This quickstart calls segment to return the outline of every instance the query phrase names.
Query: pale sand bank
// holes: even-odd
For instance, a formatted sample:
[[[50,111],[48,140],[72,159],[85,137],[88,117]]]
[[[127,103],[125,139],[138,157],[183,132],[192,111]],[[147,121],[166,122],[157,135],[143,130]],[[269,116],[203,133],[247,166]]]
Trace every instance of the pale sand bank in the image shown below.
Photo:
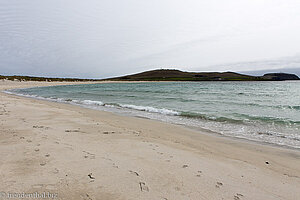
[[[156,200],[165,199],[172,200],[231,199],[235,200],[274,199],[288,199],[293,200],[300,199],[300,151],[274,147],[203,134],[183,127],[140,118],[119,116],[111,113],[96,111],[75,106],[26,98],[0,93],[0,192],[44,192],[58,193],[58,199],[143,199]],[[19,82],[0,81],[0,90],[6,89],[63,84],[69,83]]]

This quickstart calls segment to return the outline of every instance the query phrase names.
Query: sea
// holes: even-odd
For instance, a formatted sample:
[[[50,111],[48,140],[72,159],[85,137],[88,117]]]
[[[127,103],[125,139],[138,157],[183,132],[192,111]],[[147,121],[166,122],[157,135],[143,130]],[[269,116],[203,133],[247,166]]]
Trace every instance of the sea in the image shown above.
[[[296,148],[300,148],[300,81],[288,81],[278,82],[266,81],[264,82],[145,82],[86,84],[82,85],[39,87],[24,89],[15,89],[8,92],[24,96],[60,102],[82,106],[87,108],[111,112],[121,115],[141,117],[181,125],[215,134],[266,143]]]

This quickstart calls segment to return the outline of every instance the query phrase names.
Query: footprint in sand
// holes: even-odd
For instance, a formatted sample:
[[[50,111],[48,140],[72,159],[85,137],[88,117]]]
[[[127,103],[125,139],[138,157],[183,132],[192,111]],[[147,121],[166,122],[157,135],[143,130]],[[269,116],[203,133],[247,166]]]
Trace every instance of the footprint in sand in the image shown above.
[[[217,188],[221,188],[219,187],[223,186],[223,183],[219,182],[217,182],[215,186]]]
[[[84,195],[80,195],[80,197],[84,200],[92,200],[92,199],[87,193]]]
[[[113,165],[114,168],[119,168],[114,162]]]
[[[137,176],[139,176],[139,174],[135,171],[129,170],[129,172]]]
[[[145,192],[143,191],[149,192],[149,187],[143,182],[139,182],[139,184],[141,192]]]
[[[132,133],[137,136],[141,136],[140,135],[141,132],[138,132],[134,131]]]
[[[82,132],[78,129],[79,130],[76,129],[74,130],[66,130],[64,131],[68,133],[75,132]]]
[[[47,129],[49,129],[49,127],[42,126],[34,125],[33,128],[37,128],[42,129],[42,128]]]
[[[236,195],[234,195],[234,200],[240,200],[241,197],[243,197],[243,195],[239,193],[236,193]]]
[[[202,171],[199,170],[197,175],[195,176],[200,177],[201,177]]]
[[[95,179],[92,174],[91,172],[89,175],[88,173],[88,177],[91,179]]]
[[[94,178],[91,172],[89,175],[88,173],[88,177],[91,179],[90,182],[94,182],[95,180],[95,176]]]
[[[107,134],[105,135],[112,134],[116,134],[116,132],[112,131],[104,131],[103,134]]]
[[[83,156],[85,157],[83,158],[95,159],[95,154],[90,153],[86,151],[83,151],[83,153],[87,154]]]

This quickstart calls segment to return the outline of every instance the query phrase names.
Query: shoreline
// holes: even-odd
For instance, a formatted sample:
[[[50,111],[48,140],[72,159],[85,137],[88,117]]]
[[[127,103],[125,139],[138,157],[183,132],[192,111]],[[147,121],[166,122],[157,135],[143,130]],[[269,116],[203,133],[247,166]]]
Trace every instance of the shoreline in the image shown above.
[[[0,134],[1,173],[2,191],[11,191],[15,189],[19,191],[48,191],[57,192],[60,199],[70,199],[69,192],[75,193],[72,199],[82,199],[87,198],[86,194],[93,199],[155,199],[273,199],[295,199],[300,193],[298,189],[300,185],[300,151],[287,148],[277,147],[246,141],[225,136],[215,136],[199,132],[179,125],[169,124],[153,120],[127,116],[121,116],[103,111],[94,110],[73,105],[14,96],[0,92],[1,102],[5,111],[0,115],[2,122],[1,127],[4,132]],[[1,91],[6,88],[30,86],[30,83],[3,83]],[[69,183],[68,187],[62,187],[62,183]],[[40,83],[35,85],[47,85],[47,83]],[[15,173],[21,177],[16,180]],[[46,155],[39,155],[42,151]]]
[[[300,147],[295,147],[287,145],[279,144],[268,142],[255,140],[244,137],[241,137],[226,135],[207,129],[198,127],[189,126],[187,125],[168,122],[161,121],[156,119],[147,118],[147,117],[128,115],[123,115],[119,113],[116,113],[99,109],[95,109],[90,107],[86,107],[83,105],[76,104],[72,104],[68,102],[61,102],[53,100],[53,101],[49,99],[45,98],[38,98],[30,96],[25,96],[15,93],[10,93],[10,92],[6,90],[4,91],[0,91],[4,93],[9,95],[18,96],[22,98],[26,98],[33,99],[40,101],[52,102],[62,104],[70,105],[74,106],[78,106],[82,108],[87,109],[93,110],[101,112],[106,112],[115,115],[123,117],[128,117],[139,118],[147,120],[155,121],[156,122],[160,122],[172,125],[181,126],[187,129],[198,132],[200,134],[211,136],[218,137],[235,141],[240,141],[256,145],[264,145],[276,148],[280,148],[298,151],[300,152]],[[50,87],[48,86],[41,86],[44,87]]]
[[[216,132],[215,131],[199,127],[191,126],[174,122],[165,122],[165,121],[153,118],[150,118],[146,116],[142,116],[128,115],[111,111],[109,110],[104,110],[95,108],[88,106],[75,103],[71,103],[66,101],[63,101],[53,100],[49,98],[29,96],[24,95],[8,91],[11,89],[2,91],[0,89],[0,92],[3,92],[7,94],[14,95],[26,98],[36,99],[37,100],[53,102],[67,104],[81,107],[82,108],[90,109],[102,112],[108,112],[119,116],[130,117],[144,118],[145,119],[171,124],[185,127],[186,128],[199,132],[199,134],[211,135],[217,137],[226,138],[231,139],[237,141],[242,141],[260,145],[265,145],[277,148],[283,148],[293,150],[300,151],[300,147],[290,146],[292,145],[280,144],[274,143],[266,141],[261,141],[245,137],[240,136],[242,137],[228,135]],[[94,84],[119,83],[121,82],[119,81],[101,81],[96,83],[92,82],[79,82],[75,83],[69,82],[56,82],[58,83],[52,82],[55,84],[52,86],[67,85],[73,85],[90,84]],[[120,83],[139,83],[139,81],[124,81]],[[42,87],[49,87],[49,85],[45,85],[47,86],[39,86],[31,87],[29,88]],[[29,89],[27,88],[17,88],[20,89]],[[155,81],[158,82],[162,82],[160,81]],[[146,82],[148,81],[143,81]],[[67,84],[70,83],[72,84]]]

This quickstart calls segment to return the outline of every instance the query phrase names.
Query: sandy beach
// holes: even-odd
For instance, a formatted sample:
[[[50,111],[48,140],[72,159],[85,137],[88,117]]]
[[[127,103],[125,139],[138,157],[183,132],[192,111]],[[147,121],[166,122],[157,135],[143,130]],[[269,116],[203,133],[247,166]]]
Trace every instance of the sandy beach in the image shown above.
[[[11,193],[50,193],[57,199],[68,199],[133,200],[137,199],[162,200],[222,200],[259,200],[286,199],[293,200],[300,199],[300,151],[292,149],[261,144],[203,133],[184,127],[142,118],[121,116],[111,113],[83,108],[78,106],[33,99],[7,94],[0,92],[0,186],[0,192]],[[0,91],[6,89],[67,84],[71,83],[37,82],[22,82],[0,81]]]

